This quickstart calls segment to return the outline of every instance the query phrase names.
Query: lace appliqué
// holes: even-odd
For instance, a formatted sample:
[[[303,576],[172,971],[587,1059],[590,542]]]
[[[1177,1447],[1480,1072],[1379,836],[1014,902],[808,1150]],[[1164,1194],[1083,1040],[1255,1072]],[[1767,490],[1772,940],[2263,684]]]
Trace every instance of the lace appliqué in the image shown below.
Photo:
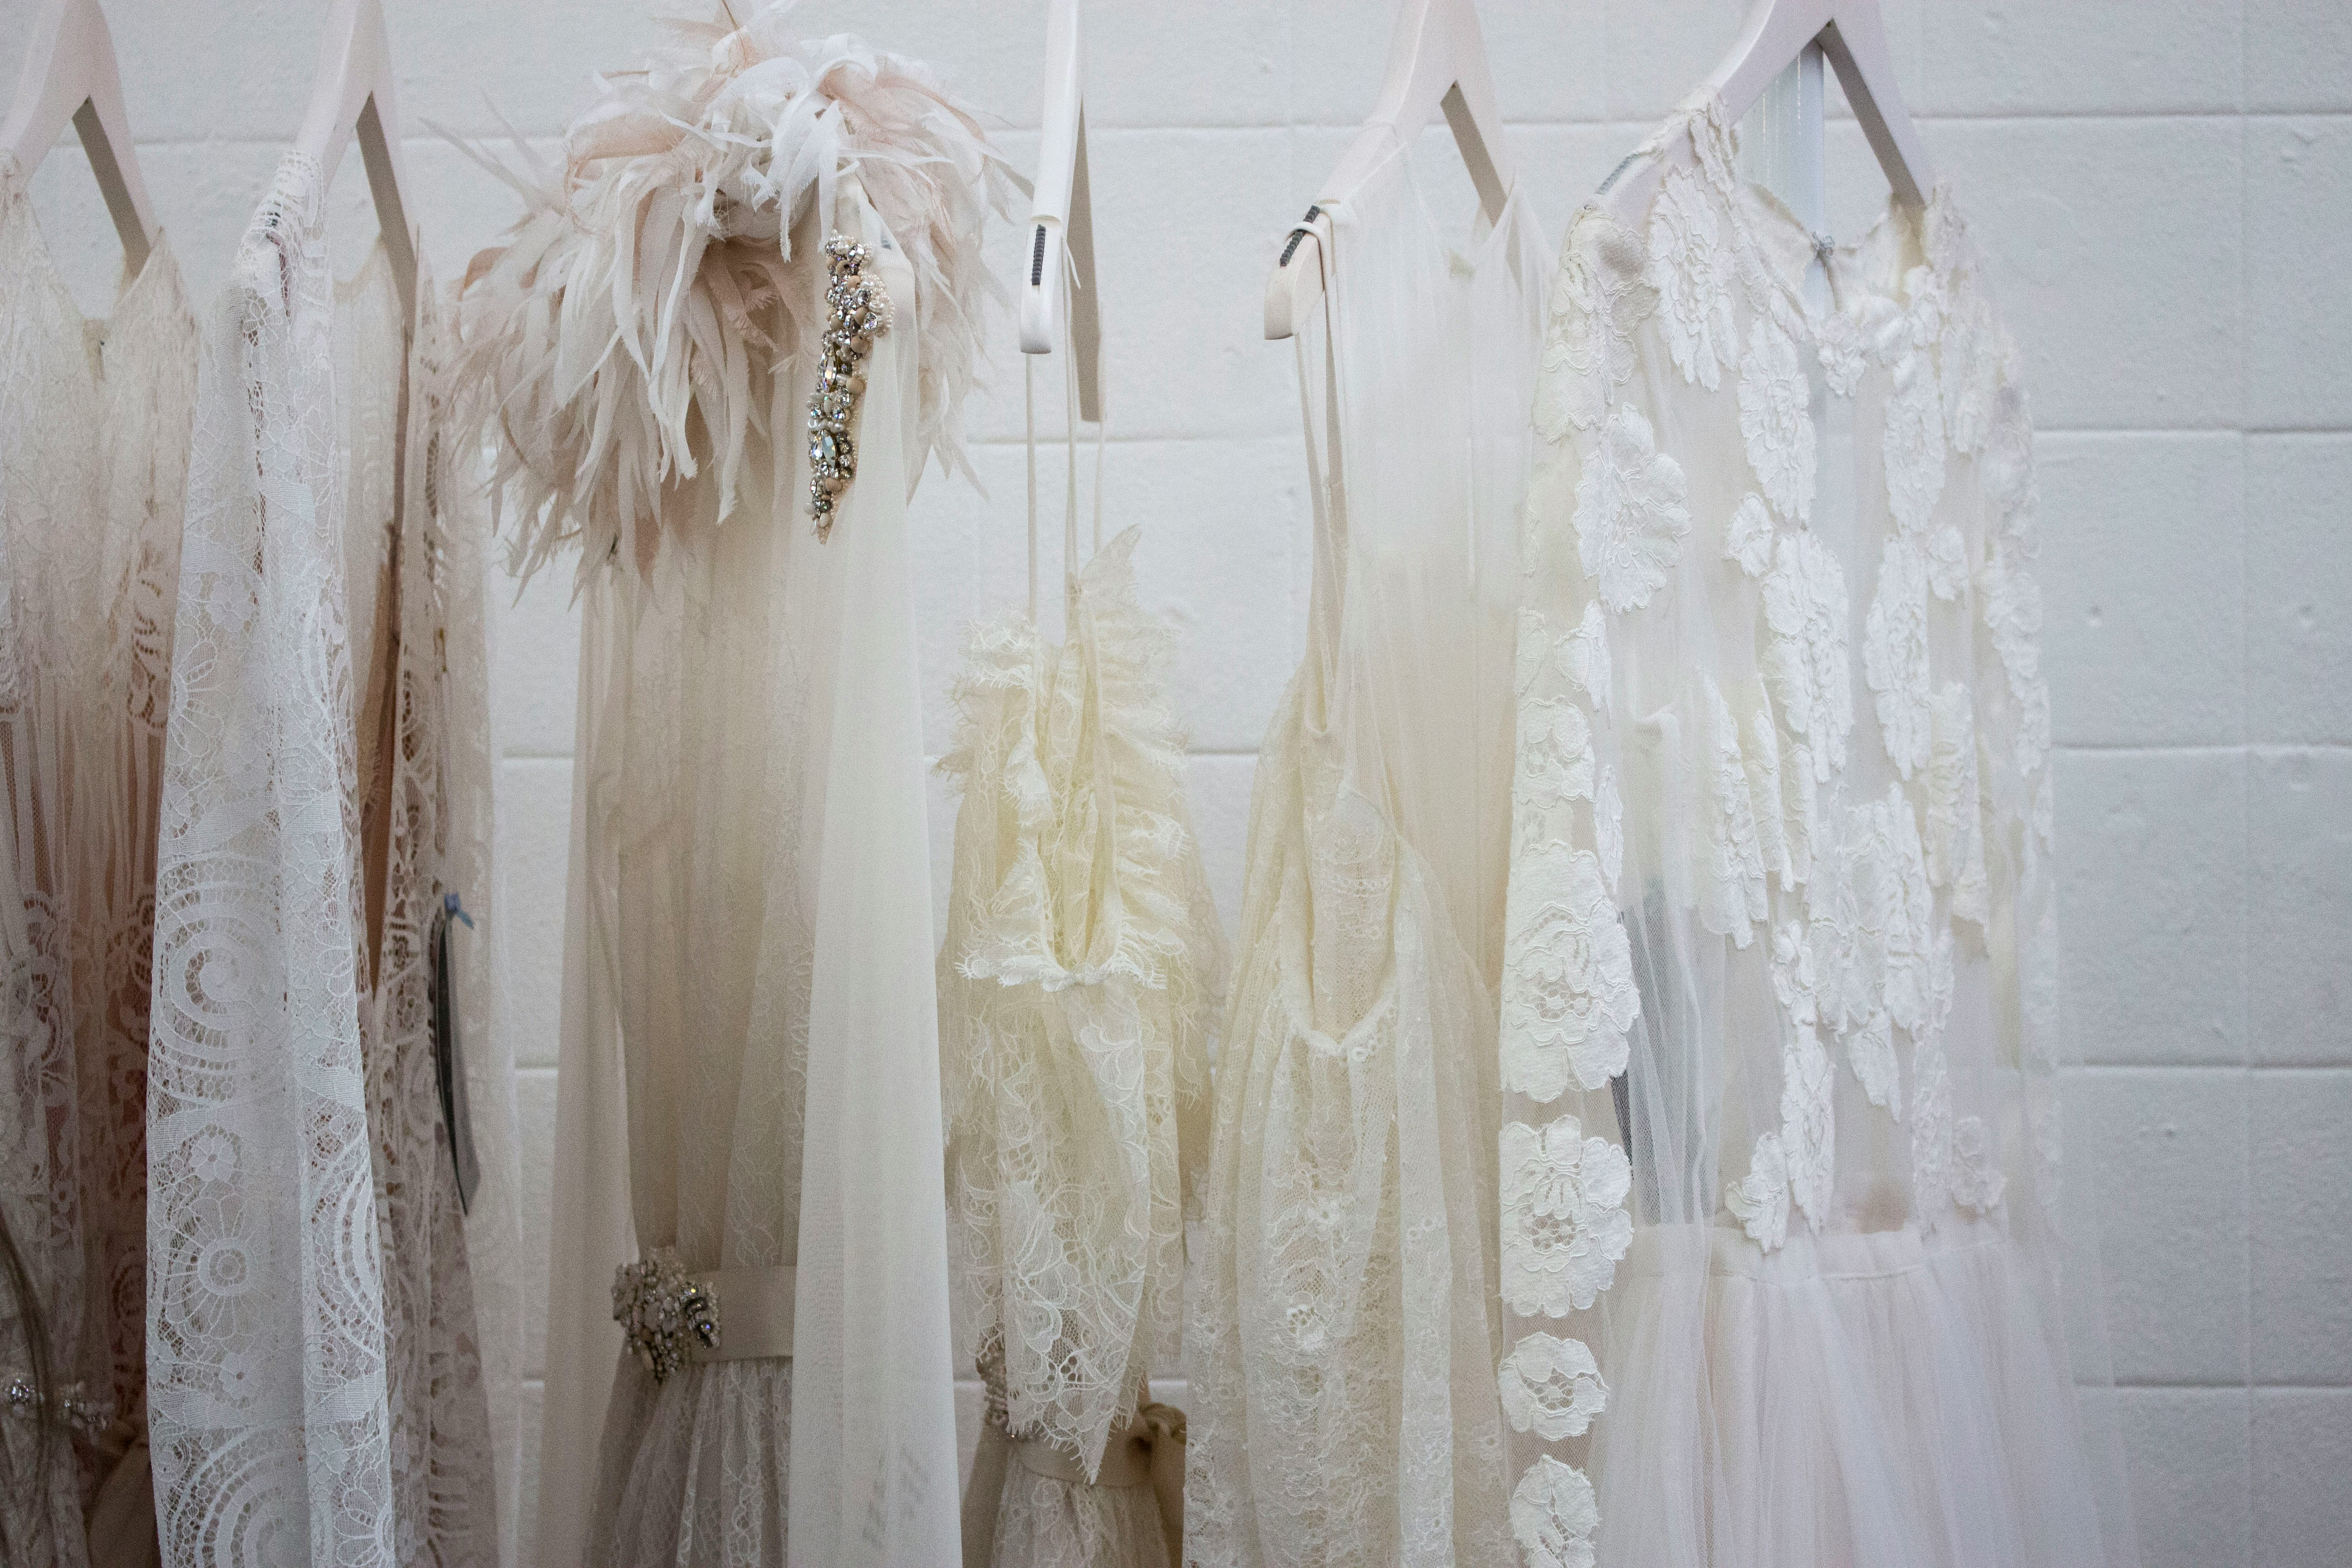
[[[1760,578],[1769,570],[1774,555],[1775,533],[1769,511],[1761,497],[1752,493],[1742,498],[1727,526],[1726,558],[1738,563],[1748,576]]]
[[[1595,1491],[1586,1475],[1547,1454],[1542,1456],[1529,1468],[1514,1490],[1509,1507],[1513,1535],[1522,1548],[1528,1568],[1593,1568],[1596,1557],[1591,1539],[1601,1521]]]
[[[1740,425],[1748,458],[1764,496],[1781,515],[1796,521],[1808,521],[1815,487],[1817,455],[1808,383],[1794,343],[1788,332],[1769,316],[1758,316],[1751,324],[1742,362],[1738,393]]]
[[[1864,675],[1873,693],[1885,754],[1906,780],[1929,763],[1932,740],[1927,618],[1928,590],[1927,564],[1919,545],[1899,536],[1885,542],[1875,595],[1865,623]]]
[[[1627,403],[1613,410],[1577,486],[1576,528],[1584,572],[1596,582],[1601,602],[1612,611],[1640,609],[1666,582],[1689,527],[1684,472],[1673,458],[1656,451],[1651,423],[1639,409]]]
[[[1593,1353],[1581,1341],[1538,1331],[1524,1336],[1500,1363],[1498,1377],[1501,1408],[1516,1431],[1531,1432],[1548,1442],[1582,1435],[1605,1407],[1608,1390]]]
[[[1616,1264],[1631,1245],[1633,1226],[1623,1205],[1631,1189],[1631,1164],[1622,1149],[1601,1139],[1584,1137],[1578,1118],[1566,1114],[1539,1129],[1516,1121],[1502,1129],[1503,1295],[1514,1311],[1523,1316],[1565,1317],[1570,1310],[1584,1310],[1612,1283]]]
[[[1721,227],[1713,202],[1689,169],[1675,168],[1664,174],[1654,209],[1649,234],[1650,257],[1643,279],[1660,297],[1665,338],[1671,357],[1686,382],[1694,381],[1711,390],[1718,387],[1721,369],[1735,361],[1738,352],[1731,289],[1738,273],[1732,251],[1722,243]]]

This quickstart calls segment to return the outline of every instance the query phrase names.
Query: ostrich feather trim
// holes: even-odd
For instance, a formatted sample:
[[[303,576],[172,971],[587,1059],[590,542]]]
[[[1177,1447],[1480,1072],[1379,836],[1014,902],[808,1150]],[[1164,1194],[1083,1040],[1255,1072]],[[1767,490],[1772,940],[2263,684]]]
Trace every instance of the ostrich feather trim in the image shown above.
[[[734,512],[748,438],[784,429],[772,416],[778,385],[822,335],[822,287],[801,288],[791,269],[793,226],[814,204],[825,231],[842,179],[855,177],[912,268],[920,396],[910,477],[931,458],[968,473],[959,416],[974,374],[982,306],[1002,291],[985,268],[981,240],[987,210],[1006,210],[1012,180],[973,113],[950,97],[922,63],[874,49],[849,35],[802,39],[787,25],[793,0],[779,0],[735,31],[717,24],[667,23],[675,38],[628,70],[598,78],[598,100],[570,126],[557,170],[514,136],[519,169],[470,144],[464,150],[522,195],[527,209],[502,246],[476,255],[459,289],[461,375],[475,428],[499,441],[499,484],[519,513],[507,530],[513,570],[526,576],[575,542],[586,565],[616,555],[645,566],[695,505],[679,501],[688,481],[714,475],[719,521]]]

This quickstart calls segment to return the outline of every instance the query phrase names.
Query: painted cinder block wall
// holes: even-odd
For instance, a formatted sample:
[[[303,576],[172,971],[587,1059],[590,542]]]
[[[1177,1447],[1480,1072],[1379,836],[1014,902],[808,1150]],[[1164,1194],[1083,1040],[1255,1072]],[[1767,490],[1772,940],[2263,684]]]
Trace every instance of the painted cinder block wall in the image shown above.
[[[1884,0],[1905,96],[1970,217],[2032,372],[2044,508],[2045,644],[2056,712],[2067,999],[2086,1055],[2069,1157],[2101,1187],[2115,1362],[2150,1565],[2307,1568],[2352,1561],[2352,6],[2340,0]],[[1387,0],[1099,0],[1089,8],[1092,142],[1111,419],[1107,524],[1142,523],[1141,582],[1186,635],[1176,693],[1192,729],[1193,806],[1228,921],[1234,915],[1255,746],[1301,643],[1307,533],[1290,355],[1257,331],[1265,268],[1374,95],[1392,7]],[[208,297],[306,102],[325,0],[109,0],[142,164],[194,293]],[[446,279],[509,220],[507,196],[425,128],[494,132],[490,102],[527,136],[551,139],[584,98],[588,75],[649,37],[649,0],[389,0],[409,170],[432,265]],[[500,837],[496,904],[529,1169],[542,1172],[554,1123],[556,1021],[577,633],[564,583],[498,581],[494,661]],[[1485,24],[1525,180],[1551,232],[1729,43],[1740,0],[1486,0]],[[983,493],[934,475],[918,500],[929,738],[940,748],[961,627],[1022,594],[1021,363],[1001,321],[993,391],[971,411]],[[1016,166],[1032,159],[1043,16],[1039,0],[816,0],[810,19],[931,59],[969,99],[997,114]],[[95,310],[117,260],[78,149],[62,147],[35,181],[43,220]],[[1830,128],[1832,228],[1852,233],[1884,193],[1851,121]],[[355,154],[337,184],[338,243],[352,266],[373,232]],[[0,89],[10,81],[37,0],[0,4]],[[1465,212],[1470,194],[1436,143],[1425,163]],[[950,803],[935,792],[935,852],[943,886]],[[1058,368],[1045,368],[1039,406],[1059,411]]]

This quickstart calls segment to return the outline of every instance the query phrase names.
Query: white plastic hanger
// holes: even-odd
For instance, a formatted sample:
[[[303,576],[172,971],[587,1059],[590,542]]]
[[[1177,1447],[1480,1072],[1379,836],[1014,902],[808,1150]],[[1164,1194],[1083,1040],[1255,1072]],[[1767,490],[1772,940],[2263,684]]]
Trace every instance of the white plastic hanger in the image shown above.
[[[1722,100],[1728,119],[1738,121],[1762,99],[1775,79],[1815,44],[1836,72],[1848,101],[1899,201],[1922,205],[1935,181],[1933,165],[1898,92],[1877,0],[1757,0],[1730,54],[1708,79],[1706,87]],[[1612,207],[1621,212],[1645,209],[1660,171],[1654,163],[1638,176],[1603,188]]]
[[[1350,201],[1375,170],[1442,111],[1453,132],[1488,220],[1499,223],[1514,179],[1474,0],[1402,0],[1391,44],[1386,77],[1378,105],[1331,174],[1305,219],[1293,228],[1267,286],[1265,334],[1268,340],[1287,339],[1314,306],[1331,258],[1329,219],[1323,207]]]
[[[1027,354],[1052,354],[1062,339],[1060,314],[1066,296],[1070,310],[1069,336],[1075,362],[1080,418],[1100,423],[1100,328],[1088,183],[1078,0],[1054,0],[1048,19],[1039,162],[1034,186],[1029,252],[1020,294],[1020,347]],[[1066,239],[1073,275],[1065,289],[1060,252]]]
[[[0,126],[0,142],[27,173],[37,167],[70,121],[79,136],[121,239],[131,273],[142,269],[159,228],[137,164],[124,107],[117,62],[108,26],[97,0],[53,0],[37,23],[5,126]]]
[[[391,62],[380,0],[338,0],[327,26],[314,94],[297,140],[297,148],[317,160],[325,176],[331,179],[354,132],[358,138],[373,199],[405,320],[414,320],[417,264],[416,236],[405,210]]]

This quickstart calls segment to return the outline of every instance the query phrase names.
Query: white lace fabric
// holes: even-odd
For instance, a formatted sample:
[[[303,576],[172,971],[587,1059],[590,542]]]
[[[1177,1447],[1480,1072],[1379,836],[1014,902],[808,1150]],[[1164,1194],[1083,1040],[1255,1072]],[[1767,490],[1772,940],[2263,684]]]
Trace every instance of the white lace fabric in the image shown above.
[[[1501,1418],[1495,1386],[1494,984],[1499,961],[1510,762],[1507,699],[1517,519],[1547,253],[1522,195],[1457,255],[1430,224],[1400,155],[1334,220],[1337,249],[1328,313],[1298,339],[1317,510],[1316,571],[1307,655],[1269,726],[1255,783],[1243,918],[1219,1066],[1213,1141],[1186,1327],[1192,1393],[1185,1555],[1195,1565],[1491,1563],[1507,1552]]]
[[[441,437],[444,337],[423,279],[415,350],[405,351],[382,257],[340,300],[328,268],[320,170],[290,153],[239,249],[231,285],[205,325],[173,658],[160,841],[149,1093],[149,1378],[157,1511],[167,1563],[498,1562],[501,1536],[486,1374],[510,1372],[511,1309],[478,1318],[433,1064],[429,927],[452,874],[483,877],[488,845],[486,735],[451,743],[451,725],[487,726],[477,542],[461,542],[468,467]],[[476,1121],[485,1143],[484,1227],[511,1238],[514,1167],[495,1078],[480,1073]],[[354,638],[346,617],[346,556],[354,574],[390,573],[363,594],[373,629]],[[483,1029],[474,1042],[494,1073],[497,1054]]]
[[[1133,1409],[1138,1375],[1176,1349],[1181,1321],[1184,1174],[1204,1153],[1208,1098],[1207,1042],[1223,955],[1183,795],[1184,743],[1160,689],[1171,637],[1136,600],[1130,558],[1140,533],[1129,529],[1092,559],[1070,584],[1067,640],[1054,647],[1025,616],[976,632],[955,691],[961,717],[956,749],[940,764],[962,788],[948,935],[940,958],[942,1054],[961,1357],[971,1365],[1000,1356],[1009,1431],[1066,1447],[1090,1470]]]
[[[56,1375],[81,1411],[79,1476],[63,1477],[75,1510],[54,1541],[62,1561],[79,1560],[79,1509],[144,1433],[146,974],[170,632],[195,371],[195,335],[169,245],[159,241],[138,275],[122,279],[108,320],[82,319],[39,234],[18,165],[0,156],[0,503],[5,529],[7,673],[0,681],[14,859],[23,877],[8,923],[6,1110],[0,1111],[10,1222],[41,1291],[57,1357]],[[25,1373],[18,1352],[0,1350],[0,1382]]]
[[[1501,1018],[1501,1295],[1510,1321],[1499,1390],[1512,1432],[1512,1534],[1529,1566],[2135,1562],[2129,1514],[2096,1397],[2101,1346],[2069,1342],[2063,1295],[2098,1302],[2088,1215],[2061,1210],[2047,697],[2038,669],[2031,435],[2017,363],[1948,192],[1828,254],[1829,307],[1809,311],[1801,286],[1813,241],[1771,198],[1738,182],[1720,102],[1694,100],[1641,149],[1622,190],[1655,190],[1635,216],[1606,199],[1580,215],[1562,255],[1545,332],[1517,660],[1517,763]]]

